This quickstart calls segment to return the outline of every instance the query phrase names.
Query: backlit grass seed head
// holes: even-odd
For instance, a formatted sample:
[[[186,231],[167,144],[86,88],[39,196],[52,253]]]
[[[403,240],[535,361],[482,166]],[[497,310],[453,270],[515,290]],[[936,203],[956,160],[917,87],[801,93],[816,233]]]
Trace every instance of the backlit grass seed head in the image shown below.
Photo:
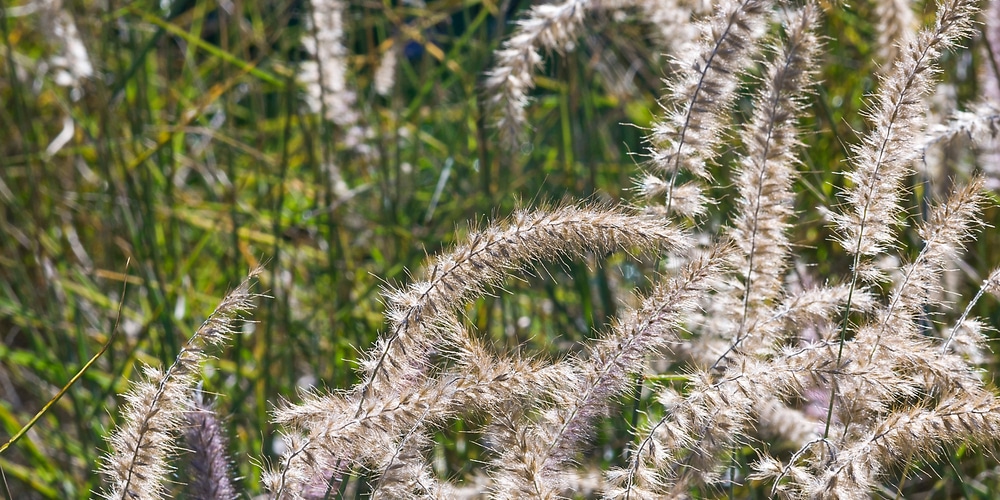
[[[305,87],[307,104],[314,113],[323,112],[325,118],[345,128],[351,127],[358,122],[359,114],[355,108],[356,96],[354,92],[348,89],[346,80],[348,51],[343,42],[344,32],[344,23],[343,18],[346,5],[339,0],[311,0],[308,21],[309,29],[302,38],[302,46],[313,59],[300,63],[298,79]]]
[[[901,182],[909,172],[910,165],[919,155],[924,112],[922,97],[927,95],[938,70],[935,62],[939,54],[952,46],[972,28],[974,6],[959,0],[948,0],[939,4],[936,25],[904,40],[902,53],[892,70],[882,81],[868,116],[872,127],[853,152],[852,163],[855,168],[846,174],[851,184],[844,194],[847,211],[834,216],[840,242],[847,251],[862,256],[876,255],[887,251],[895,238],[894,228],[900,213]]]
[[[541,404],[534,419],[523,417],[510,422],[507,432],[514,445],[505,449],[494,462],[497,471],[493,474],[503,497],[514,497],[520,494],[542,495],[557,494],[565,488],[560,482],[577,449],[592,434],[594,421],[608,412],[610,402],[628,389],[631,375],[641,372],[647,355],[668,350],[681,342],[677,330],[682,316],[697,306],[697,296],[706,293],[725,267],[726,254],[733,251],[732,247],[720,246],[707,255],[696,259],[677,276],[659,284],[649,296],[643,299],[639,308],[625,313],[622,320],[608,333],[594,343],[587,356],[570,362],[571,373],[562,386],[552,391],[551,404]]]
[[[526,17],[518,22],[514,33],[495,54],[496,63],[486,76],[484,87],[490,107],[497,116],[497,124],[503,142],[509,148],[519,144],[527,126],[526,109],[529,100],[528,93],[534,86],[534,72],[543,62],[541,50],[563,52],[577,37],[577,31],[581,25],[585,13],[597,0],[566,0],[562,3],[537,5],[531,9]]]
[[[424,273],[425,279],[387,294],[389,328],[362,362],[363,381],[347,394],[312,397],[301,407],[291,406],[276,412],[276,422],[292,422],[308,436],[302,457],[330,451],[330,461],[378,467],[377,450],[393,449],[396,436],[419,432],[426,425],[454,412],[453,404],[468,397],[490,391],[476,388],[478,378],[457,375],[451,378],[432,377],[432,352],[450,352],[459,359],[476,354],[477,344],[468,340],[452,318],[461,304],[501,284],[507,276],[532,264],[568,257],[579,258],[591,252],[601,254],[614,250],[678,250],[690,248],[689,237],[665,220],[615,209],[564,206],[549,210],[518,211],[507,222],[471,232],[454,250],[432,260]],[[526,371],[519,374],[496,374],[492,380],[502,385],[525,378]],[[284,464],[286,468],[313,467],[310,463],[288,456]],[[300,485],[285,483],[284,489],[293,493]],[[298,471],[280,477],[310,477]],[[498,403],[511,396],[500,396]]]
[[[713,16],[702,25],[702,38],[698,50],[690,52],[694,57],[678,61],[678,75],[671,81],[665,116],[654,123],[649,140],[651,145],[648,175],[656,175],[667,187],[666,206],[673,210],[675,194],[671,188],[677,183],[678,172],[685,171],[700,179],[707,179],[706,162],[711,158],[721,136],[722,127],[726,124],[726,110],[735,98],[739,75],[750,65],[751,57],[758,47],[756,42],[770,13],[771,3],[765,0],[753,0],[733,1],[725,0],[718,5]],[[690,203],[680,199],[676,206],[691,207]],[[648,193],[656,193],[660,190],[644,190]],[[648,186],[654,184],[646,181],[641,186]]]
[[[191,410],[190,395],[195,385],[195,373],[206,356],[204,349],[207,345],[222,345],[234,331],[234,323],[240,319],[240,314],[253,309],[256,296],[250,290],[253,279],[261,273],[261,268],[255,268],[249,274],[248,278],[224,298],[208,318],[181,349],[173,364],[164,371],[145,368],[145,380],[136,384],[126,396],[126,405],[121,417],[121,423],[108,439],[111,449],[102,462],[100,471],[106,476],[107,488],[101,491],[100,496],[116,500],[162,498],[172,470],[169,460],[177,448],[176,441],[185,421],[185,413]]]

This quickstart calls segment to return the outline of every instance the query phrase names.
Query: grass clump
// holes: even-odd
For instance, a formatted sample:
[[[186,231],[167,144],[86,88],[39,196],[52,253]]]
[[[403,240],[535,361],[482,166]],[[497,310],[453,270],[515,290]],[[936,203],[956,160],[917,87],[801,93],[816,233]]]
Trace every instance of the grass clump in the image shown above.
[[[945,0],[922,8],[888,0],[853,6],[762,1],[664,2],[573,0],[536,5],[436,2],[381,5],[315,0],[307,2],[175,3],[163,6],[25,3],[4,7],[0,126],[12,132],[2,143],[0,279],[0,418],[12,440],[0,455],[7,495],[19,498],[244,498],[442,497],[577,498],[961,496],[986,499],[1000,484],[995,473],[1000,401],[991,376],[999,366],[989,348],[997,318],[990,301],[1000,282],[989,250],[997,243],[993,130],[997,121],[996,8],[964,0]],[[268,299],[250,291],[256,280]]]

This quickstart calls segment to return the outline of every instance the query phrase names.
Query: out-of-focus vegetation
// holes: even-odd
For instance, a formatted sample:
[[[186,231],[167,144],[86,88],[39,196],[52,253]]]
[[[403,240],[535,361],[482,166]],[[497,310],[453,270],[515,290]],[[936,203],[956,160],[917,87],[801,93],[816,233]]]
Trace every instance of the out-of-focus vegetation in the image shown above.
[[[518,151],[501,148],[479,84],[525,1],[351,2],[344,19],[348,87],[356,93],[357,123],[346,127],[308,108],[298,76],[309,4],[300,0],[129,2],[83,0],[60,2],[37,1],[0,6],[0,324],[0,442],[19,431],[109,341],[107,352],[0,459],[12,498],[84,498],[100,485],[95,472],[108,430],[118,421],[119,399],[140,363],[168,364],[228,289],[239,283],[249,268],[264,263],[260,289],[267,295],[242,333],[204,369],[204,392],[218,395],[216,409],[226,417],[241,490],[260,494],[258,460],[273,459],[278,438],[268,415],[275,402],[312,387],[345,388],[355,383],[354,360],[383,326],[381,288],[408,281],[408,273],[476,221],[507,214],[516,206],[566,200],[629,202],[645,133],[671,67],[651,42],[653,30],[631,11],[588,19],[586,34],[571,52],[548,56],[527,111],[533,131]],[[829,6],[824,22],[826,52],[803,138],[807,152],[798,184],[800,221],[791,237],[804,268],[826,277],[849,265],[842,250],[825,241],[830,231],[816,206],[833,206],[847,147],[865,126],[858,112],[862,96],[877,84],[871,5]],[[606,325],[629,290],[641,286],[652,265],[616,255],[606,261],[568,262],[539,271],[530,283],[510,282],[508,291],[470,306],[468,319],[498,345],[535,352],[561,351]],[[998,487],[995,458],[966,449],[905,475],[899,490],[985,498]],[[969,51],[944,56],[945,77],[959,106],[976,96],[981,40],[972,39]],[[481,451],[459,424],[441,432],[434,467],[443,476],[461,474]],[[969,298],[989,268],[996,232],[978,238],[957,278],[956,291]],[[595,453],[622,449],[629,422],[603,428]],[[394,83],[384,95],[374,90],[377,67],[389,52],[397,54]],[[57,35],[71,18],[90,66],[89,72]],[[723,201],[702,223],[712,227],[724,221],[733,188],[720,186]],[[918,172],[911,187],[923,199],[926,178]],[[985,302],[977,313],[998,319]],[[985,217],[996,226],[997,210],[990,208]],[[745,488],[739,494],[762,496],[767,492]]]

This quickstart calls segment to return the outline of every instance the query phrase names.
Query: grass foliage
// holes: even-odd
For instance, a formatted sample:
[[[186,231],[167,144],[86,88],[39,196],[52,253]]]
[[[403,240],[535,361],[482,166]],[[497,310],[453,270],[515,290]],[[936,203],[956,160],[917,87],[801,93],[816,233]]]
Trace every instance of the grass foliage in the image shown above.
[[[0,490],[9,498],[406,498],[412,497],[803,498],[990,498],[999,488],[1000,395],[996,390],[997,267],[1000,97],[1000,2],[874,0],[852,4],[747,0],[568,0],[534,4],[493,0],[377,2],[327,0],[123,2],[18,0],[0,6],[0,396]]]

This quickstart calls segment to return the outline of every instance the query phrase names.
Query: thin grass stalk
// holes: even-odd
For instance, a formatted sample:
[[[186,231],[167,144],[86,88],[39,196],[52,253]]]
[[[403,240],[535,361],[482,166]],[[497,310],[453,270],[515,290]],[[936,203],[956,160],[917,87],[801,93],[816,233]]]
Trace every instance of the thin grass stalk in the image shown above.
[[[973,308],[986,292],[996,293],[994,292],[1000,288],[1000,269],[995,269],[982,284],[976,294],[967,306],[949,333],[948,337],[942,345],[942,353],[946,353],[954,340],[958,331],[968,318]]]

